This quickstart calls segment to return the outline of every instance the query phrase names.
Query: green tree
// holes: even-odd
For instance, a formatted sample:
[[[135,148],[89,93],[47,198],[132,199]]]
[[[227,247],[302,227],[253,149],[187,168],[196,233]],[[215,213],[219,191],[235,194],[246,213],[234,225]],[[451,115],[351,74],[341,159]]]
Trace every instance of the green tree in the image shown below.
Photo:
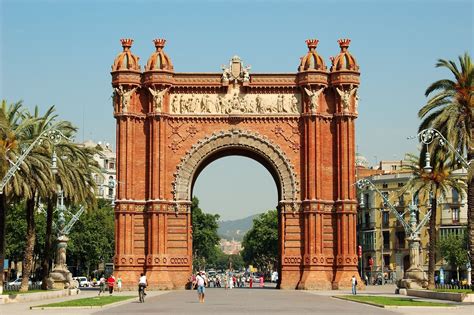
[[[103,262],[108,262],[112,261],[114,253],[114,234],[115,230],[114,215],[114,210],[109,201],[101,199],[97,202],[97,207],[91,211],[85,212],[76,223],[69,235],[68,252],[67,258],[69,266],[75,266],[77,271],[81,272],[85,275],[89,275],[93,271],[97,269],[99,264]]]
[[[438,200],[439,197],[446,198],[453,189],[457,190],[460,194],[464,194],[465,188],[465,183],[459,177],[454,175],[449,167],[444,166],[440,163],[436,163],[432,171],[428,172],[423,168],[423,163],[417,155],[411,154],[407,154],[404,168],[411,171],[412,177],[405,186],[403,190],[411,191],[413,194],[418,193],[424,199],[430,199],[431,205],[431,214],[429,224],[429,239],[428,256],[429,260],[428,267],[428,284],[429,288],[434,288],[435,284],[434,280],[436,257],[436,244],[437,239],[436,224]]]
[[[243,248],[241,255],[246,264],[251,264],[258,267],[261,270],[269,271],[277,264],[278,260],[278,215],[277,210],[271,210],[260,215],[254,219],[252,228],[246,233],[242,244]]]
[[[431,96],[426,104],[420,110],[418,114],[422,121],[420,125],[420,130],[431,127],[440,131],[447,139],[454,148],[458,149],[461,154],[467,154],[467,160],[471,162],[474,158],[474,133],[473,119],[474,97],[474,68],[469,54],[466,53],[458,58],[459,66],[454,61],[439,59],[435,67],[446,68],[451,72],[453,79],[444,79],[436,81],[428,87],[425,93],[426,96]],[[471,265],[474,266],[474,181],[473,171],[474,163],[471,163],[468,174],[468,241],[471,254]],[[449,152],[453,164],[458,164],[456,158],[452,156],[453,152]],[[474,267],[472,270],[472,277],[474,280]],[[474,291],[474,284],[472,288]]]
[[[468,256],[467,245],[467,234],[463,235],[449,234],[448,236],[441,238],[438,245],[441,255],[451,266],[456,268],[457,274],[457,279],[459,282],[459,267],[465,265],[469,260]]]
[[[13,104],[9,104],[4,100],[2,100],[0,111],[0,178],[4,178],[11,166],[12,159],[21,155],[20,143],[24,141],[27,137],[27,131],[30,126],[36,122],[36,121],[26,118],[23,114],[22,102],[18,102]],[[7,185],[0,194],[0,266],[4,265],[5,254],[6,224],[6,219],[8,211],[8,205],[12,202]],[[0,277],[0,294],[3,290],[3,277]]]
[[[193,197],[191,210],[192,216],[193,247],[193,264],[195,269],[200,269],[205,268],[208,263],[216,260],[218,253],[218,246],[220,238],[217,233],[219,215],[205,214],[199,207],[199,201],[197,197]]]

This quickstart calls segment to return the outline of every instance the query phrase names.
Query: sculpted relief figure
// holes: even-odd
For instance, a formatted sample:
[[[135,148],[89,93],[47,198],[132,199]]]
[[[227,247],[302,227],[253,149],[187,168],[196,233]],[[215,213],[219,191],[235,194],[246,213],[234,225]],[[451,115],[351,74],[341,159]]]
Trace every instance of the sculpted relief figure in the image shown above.
[[[298,100],[295,95],[292,95],[290,102],[291,102],[291,112],[296,113],[298,112]]]
[[[324,88],[320,88],[320,89],[316,91],[312,91],[306,88],[304,88],[305,91],[308,96],[309,96],[310,100],[310,109],[312,112],[316,112],[318,108],[319,102],[319,98],[320,94],[324,91]]]
[[[211,106],[212,102],[209,95],[205,95],[202,99],[201,104],[201,112],[204,113],[211,113]]]
[[[358,105],[359,101],[360,97],[359,99],[359,94],[357,93],[357,89],[356,87],[355,95],[354,110],[355,114],[358,114]]]
[[[354,88],[347,90],[342,90],[336,87],[336,89],[338,93],[341,98],[342,105],[343,107],[343,111],[346,112],[349,110],[350,102],[351,97],[356,93],[357,89],[358,88]]]
[[[166,88],[161,91],[158,91],[154,89],[150,88],[148,88],[148,89],[153,97],[153,106],[154,112],[160,112],[162,111],[163,99],[164,95],[169,89],[170,88]]]
[[[171,103],[171,108],[172,112],[174,112],[175,113],[180,112],[179,109],[179,102],[178,95],[174,95]]]
[[[221,79],[221,80],[227,82],[232,78],[231,70],[225,66],[223,64],[221,67],[222,71],[223,69],[223,73]]]
[[[122,85],[119,85],[119,88],[114,88],[114,90],[120,97],[120,102],[122,110],[123,113],[127,112],[130,104],[131,96],[135,91],[138,88],[136,87],[129,90],[128,91],[124,89]]]

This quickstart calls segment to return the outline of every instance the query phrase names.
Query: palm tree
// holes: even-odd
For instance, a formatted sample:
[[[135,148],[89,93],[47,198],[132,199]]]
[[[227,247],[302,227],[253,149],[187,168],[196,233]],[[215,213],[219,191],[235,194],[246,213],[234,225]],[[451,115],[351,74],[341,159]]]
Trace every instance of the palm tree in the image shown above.
[[[34,250],[36,238],[35,225],[35,211],[41,196],[47,196],[54,188],[54,184],[51,179],[53,178],[51,170],[51,155],[48,146],[48,140],[40,145],[35,146],[25,159],[12,182],[12,190],[15,196],[19,199],[26,199],[26,221],[27,225],[26,240],[23,262],[22,283],[21,282],[20,292],[24,292],[28,290],[28,283],[33,266]],[[34,119],[38,122],[28,128],[26,143],[31,142],[43,135],[45,131],[57,128],[57,125],[53,125],[53,121],[58,116],[54,114],[54,107],[50,107],[43,116],[40,116],[37,106],[33,114],[26,112],[25,115],[27,119]]]
[[[430,200],[431,206],[431,214],[429,224],[429,243],[428,252],[429,256],[428,273],[428,286],[431,290],[435,285],[434,279],[436,259],[435,253],[436,247],[436,227],[438,200],[440,197],[445,198],[454,189],[463,194],[465,190],[465,183],[459,177],[452,173],[451,168],[446,166],[441,163],[435,163],[432,171],[428,172],[423,168],[424,160],[413,154],[407,154],[405,158],[406,162],[405,169],[410,170],[412,176],[403,190],[411,191],[414,194],[418,193],[421,199]],[[439,155],[437,161],[442,161]],[[443,152],[438,151],[440,155]],[[421,154],[422,158],[425,155]]]
[[[467,153],[467,160],[471,162],[474,158],[474,130],[473,121],[474,99],[474,68],[469,54],[466,53],[458,58],[459,66],[453,61],[439,59],[436,67],[447,68],[452,74],[455,80],[447,79],[439,80],[430,85],[425,92],[426,97],[432,95],[425,106],[420,109],[418,115],[423,120],[419,127],[420,131],[429,127],[438,129],[457,150],[463,155]],[[468,236],[471,265],[474,267],[474,175],[473,169],[474,165],[472,162],[468,170]],[[453,157],[453,151],[450,158],[455,166],[457,158]],[[474,268],[472,270],[472,279],[474,279]],[[474,284],[472,288],[474,291]]]
[[[11,160],[21,155],[20,148],[20,144],[27,138],[27,129],[37,122],[37,120],[25,118],[21,102],[9,104],[3,99],[0,108],[0,178],[4,178],[11,166]],[[5,252],[5,222],[8,209],[9,197],[7,186],[0,193],[0,241],[0,266],[4,266]],[[0,277],[0,292],[3,292],[3,277]]]

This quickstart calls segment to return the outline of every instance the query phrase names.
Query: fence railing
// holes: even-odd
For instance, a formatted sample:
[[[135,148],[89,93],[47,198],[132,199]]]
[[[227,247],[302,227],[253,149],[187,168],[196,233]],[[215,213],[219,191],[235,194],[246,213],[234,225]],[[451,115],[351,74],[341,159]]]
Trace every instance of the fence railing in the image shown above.
[[[436,284],[435,287],[437,289],[452,289],[456,290],[463,289],[470,289],[470,286],[467,284]]]
[[[14,292],[18,292],[20,288],[20,285],[14,284],[16,285],[8,285],[6,282],[4,285],[4,291]],[[29,284],[29,290],[37,290],[41,289],[41,284],[39,283],[35,283],[33,284]]]

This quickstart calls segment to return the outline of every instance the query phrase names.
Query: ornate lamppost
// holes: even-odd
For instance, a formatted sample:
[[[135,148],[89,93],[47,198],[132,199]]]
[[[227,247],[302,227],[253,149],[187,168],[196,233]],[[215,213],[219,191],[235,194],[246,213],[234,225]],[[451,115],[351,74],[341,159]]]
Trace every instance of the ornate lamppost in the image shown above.
[[[82,206],[75,214],[70,213],[67,209],[64,203],[64,192],[59,184],[58,185],[57,189],[58,193],[57,203],[58,219],[57,227],[58,231],[56,257],[54,267],[48,278],[48,288],[58,289],[73,288],[77,286],[77,282],[72,279],[72,273],[67,269],[66,257],[67,243],[69,239],[67,236],[72,228],[84,211],[86,207]],[[53,151],[51,171],[56,177],[58,173],[57,158],[56,151]],[[66,225],[65,213],[68,212],[73,216]],[[67,139],[63,134],[60,135]]]
[[[447,150],[453,152],[458,163],[460,163],[464,168],[469,169],[470,164],[474,161],[472,159],[468,161],[465,157],[461,155],[459,150],[453,147],[447,139],[443,136],[441,132],[436,129],[432,128],[427,128],[419,132],[417,136],[420,142],[428,146],[436,140],[437,140],[440,146],[447,148]],[[424,170],[429,173],[433,170],[430,164],[430,154],[428,150],[426,152]],[[470,261],[466,265],[468,277],[468,284],[471,284],[471,267]],[[468,256],[470,257],[471,254],[468,247]]]
[[[404,274],[404,278],[400,280],[399,287],[404,288],[412,288],[427,287],[427,280],[425,277],[423,269],[420,263],[420,255],[419,251],[420,247],[420,230],[428,221],[431,215],[431,211],[430,209],[423,219],[417,224],[416,213],[419,211],[413,201],[409,206],[410,217],[409,222],[406,222],[402,214],[399,213],[395,207],[391,204],[386,196],[376,187],[374,183],[365,178],[357,181],[356,183],[359,189],[369,188],[377,193],[382,199],[384,203],[389,209],[392,214],[396,217],[404,229],[406,234],[409,235],[408,240],[409,245],[410,267]],[[382,258],[382,267],[383,265],[383,256]],[[383,277],[383,268],[382,270],[382,279]]]

